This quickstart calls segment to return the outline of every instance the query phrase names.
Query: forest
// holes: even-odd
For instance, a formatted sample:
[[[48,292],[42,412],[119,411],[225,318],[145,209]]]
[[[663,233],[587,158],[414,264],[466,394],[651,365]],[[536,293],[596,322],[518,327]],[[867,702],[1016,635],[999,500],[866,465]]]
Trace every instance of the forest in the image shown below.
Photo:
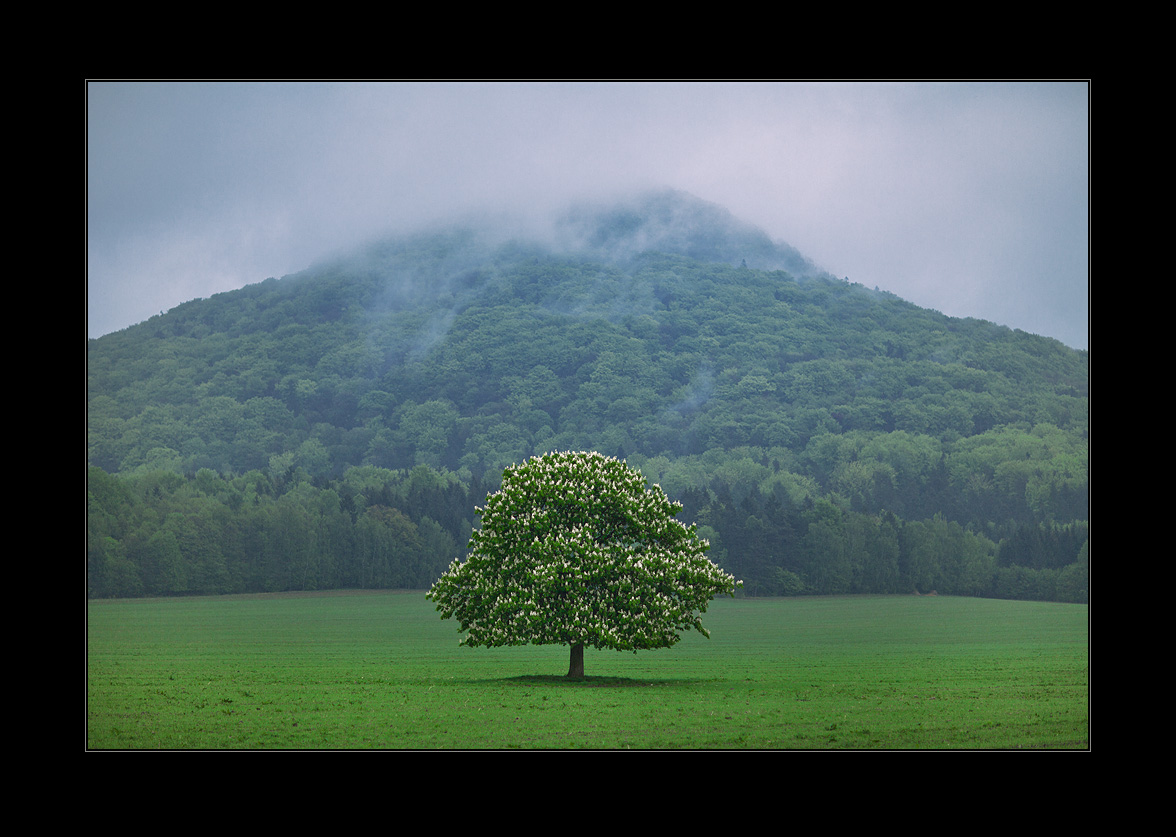
[[[306,271],[178,306],[136,326],[87,342],[87,592],[96,597],[378,587],[426,588],[465,547],[480,505],[509,465],[551,450],[594,450],[624,459],[684,504],[683,518],[700,524],[715,561],[744,580],[746,595],[912,592],[1087,602],[1089,582],[1089,353],[982,320],[951,318],[815,269],[791,249],[686,196],[668,192],[633,206],[578,211],[544,239],[502,235],[472,225],[393,238]]]

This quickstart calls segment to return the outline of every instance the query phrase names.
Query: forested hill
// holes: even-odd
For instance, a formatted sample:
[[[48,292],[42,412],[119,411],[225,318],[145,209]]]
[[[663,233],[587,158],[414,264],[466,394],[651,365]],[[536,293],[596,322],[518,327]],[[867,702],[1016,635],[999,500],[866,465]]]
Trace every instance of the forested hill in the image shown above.
[[[244,496],[256,506],[314,496],[359,527],[373,505],[401,515],[406,526],[438,526],[453,543],[464,543],[474,510],[508,465],[552,449],[592,449],[627,459],[679,500],[711,530],[715,558],[744,567],[761,592],[823,592],[866,588],[851,568],[827,579],[808,537],[827,523],[840,539],[858,517],[895,530],[893,565],[870,589],[908,585],[900,535],[916,520],[986,541],[993,574],[1024,532],[1065,547],[1023,547],[1037,558],[1005,565],[1060,570],[1076,561],[1088,527],[1088,356],[1061,343],[979,320],[951,318],[823,273],[799,254],[717,208],[678,193],[659,193],[621,206],[581,208],[565,215],[544,238],[507,236],[473,225],[388,240],[305,272],[185,304],[131,328],[87,342],[91,568],[113,562],[153,593],[137,549],[159,532],[126,511],[153,496],[204,496],[240,516]],[[466,510],[408,509],[408,474]],[[216,585],[298,586],[227,571]],[[420,558],[422,578],[401,578],[427,584],[432,558]],[[312,584],[364,584],[339,574]],[[744,542],[748,524],[763,538]]]

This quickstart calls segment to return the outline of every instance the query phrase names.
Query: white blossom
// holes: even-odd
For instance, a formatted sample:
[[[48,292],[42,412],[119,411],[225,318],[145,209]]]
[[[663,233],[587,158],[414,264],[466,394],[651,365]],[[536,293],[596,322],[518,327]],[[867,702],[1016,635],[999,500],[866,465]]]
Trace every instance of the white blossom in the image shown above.
[[[457,618],[465,634],[463,645],[488,646],[515,644],[581,644],[621,650],[667,647],[680,640],[679,631],[694,629],[708,635],[697,616],[715,595],[730,594],[741,584],[706,558],[707,542],[697,537],[696,529],[672,518],[682,505],[669,501],[661,487],[647,484],[642,476],[619,460],[592,452],[562,452],[536,457],[506,470],[501,489],[490,496],[480,511],[483,525],[470,538],[470,555],[464,563],[456,560],[427,594],[444,618]]]

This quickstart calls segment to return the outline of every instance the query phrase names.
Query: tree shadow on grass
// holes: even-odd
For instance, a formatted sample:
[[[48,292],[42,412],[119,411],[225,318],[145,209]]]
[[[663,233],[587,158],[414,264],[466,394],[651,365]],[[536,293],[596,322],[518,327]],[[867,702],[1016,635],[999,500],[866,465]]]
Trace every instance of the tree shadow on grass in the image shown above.
[[[577,688],[641,688],[678,686],[703,682],[702,680],[687,678],[662,678],[656,679],[607,676],[587,676],[575,679],[559,675],[522,675],[514,677],[502,678],[497,682],[526,686],[539,686]]]

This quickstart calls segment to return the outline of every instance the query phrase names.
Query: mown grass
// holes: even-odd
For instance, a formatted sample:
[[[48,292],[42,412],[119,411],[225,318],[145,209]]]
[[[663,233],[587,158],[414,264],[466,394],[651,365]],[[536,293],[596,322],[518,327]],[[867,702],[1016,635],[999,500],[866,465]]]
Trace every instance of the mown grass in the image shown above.
[[[713,639],[691,633],[672,649],[634,654],[587,650],[585,681],[566,681],[568,650],[555,647],[459,649],[455,623],[442,621],[420,592],[371,592],[95,601],[88,603],[87,746],[91,748],[311,749],[316,748],[700,748],[871,749],[1042,748],[1086,749],[1089,745],[1088,606],[944,597],[858,597],[717,600],[704,618]]]

